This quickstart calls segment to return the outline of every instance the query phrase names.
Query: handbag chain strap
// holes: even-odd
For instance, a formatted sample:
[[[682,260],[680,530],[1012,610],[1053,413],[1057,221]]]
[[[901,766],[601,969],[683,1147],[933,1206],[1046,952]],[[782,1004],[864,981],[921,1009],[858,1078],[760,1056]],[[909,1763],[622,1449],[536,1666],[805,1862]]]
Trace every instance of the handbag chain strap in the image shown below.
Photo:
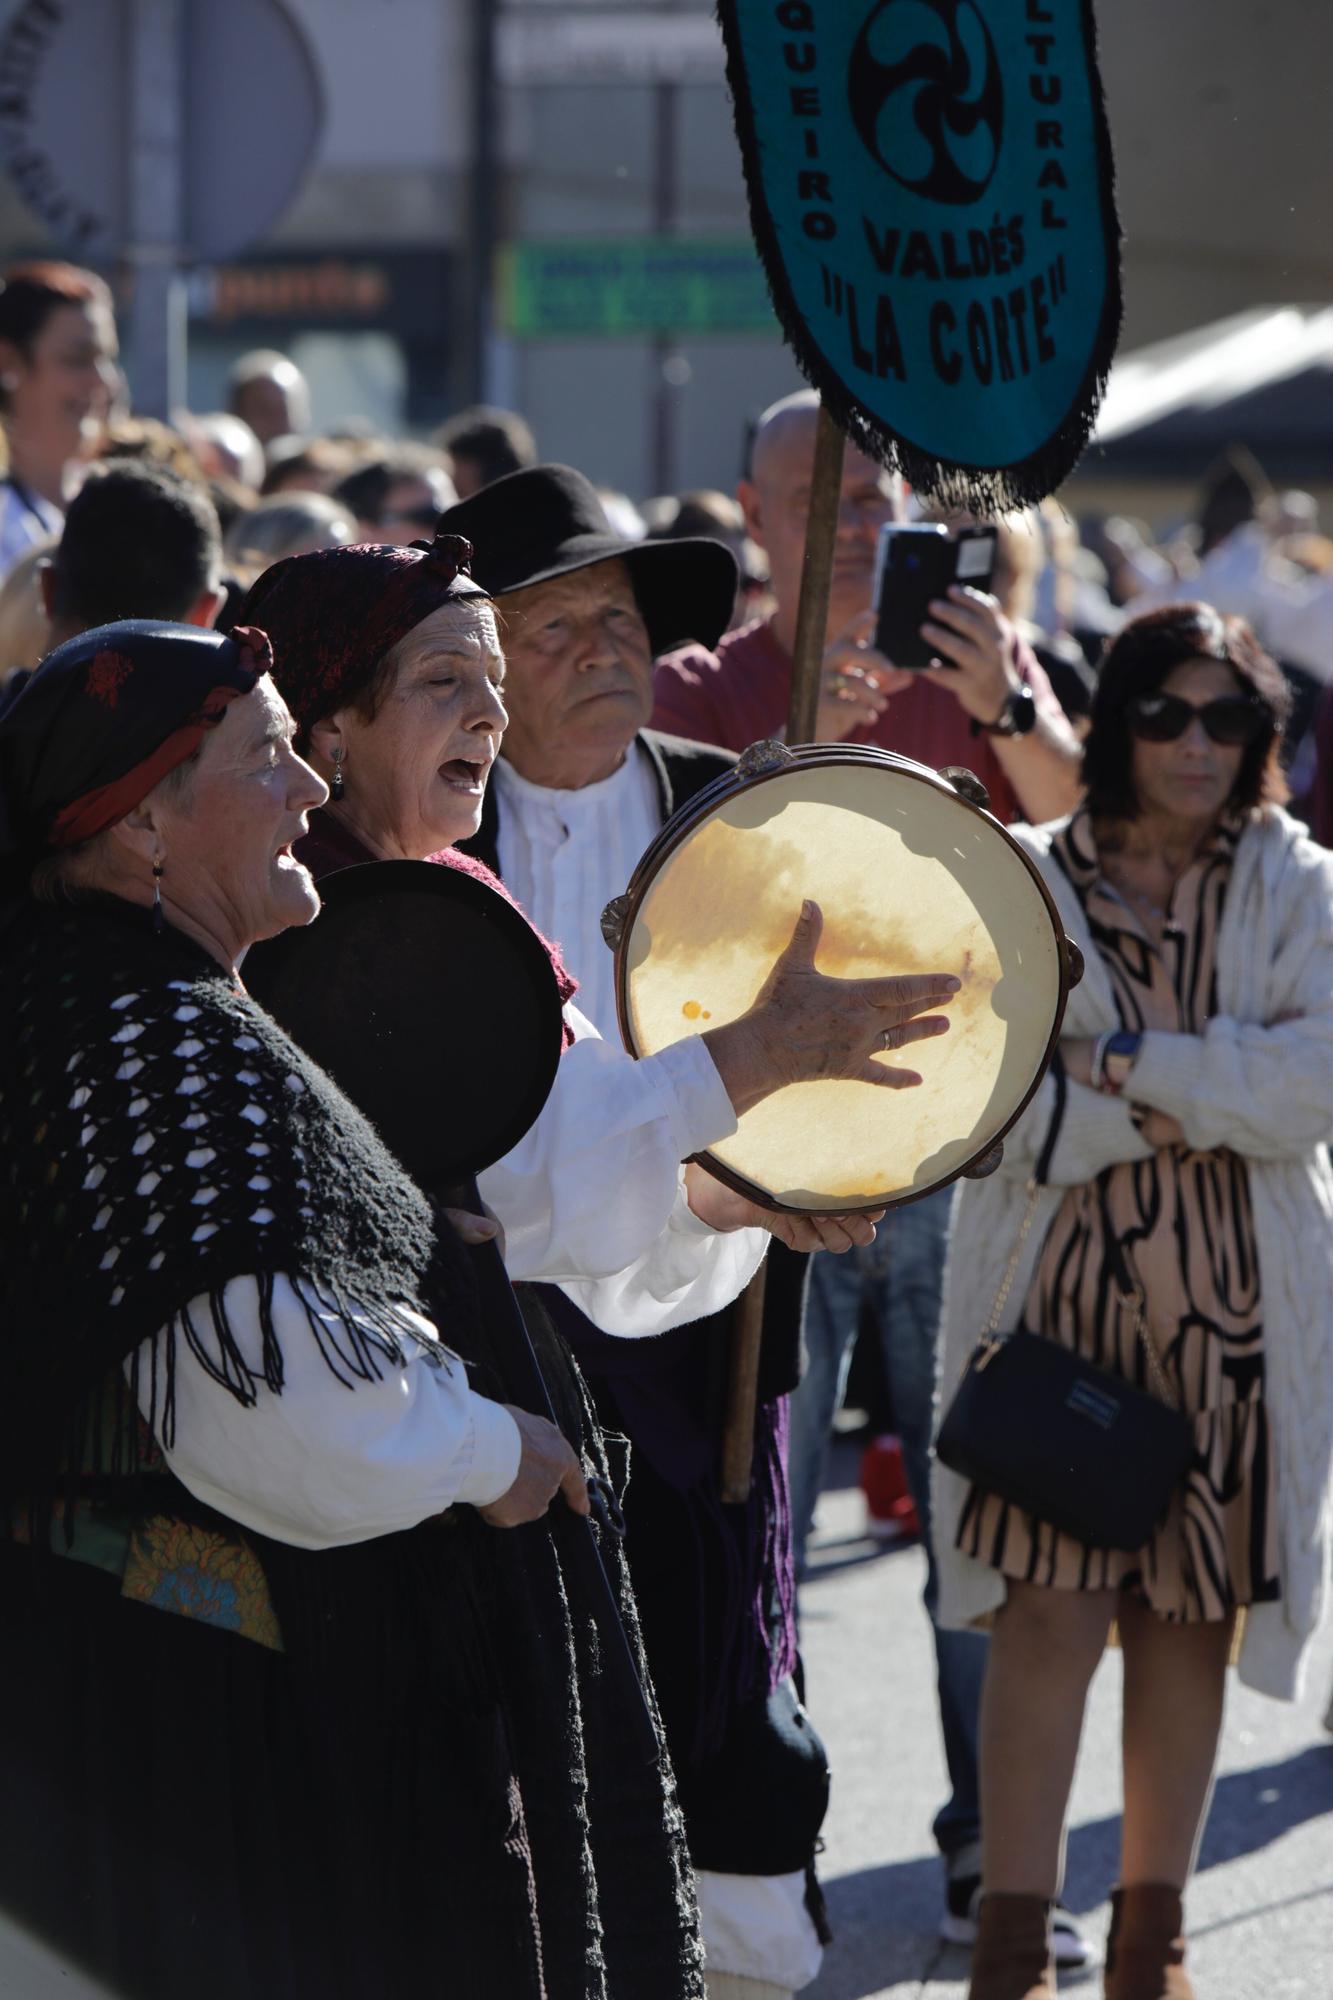
[[[1106,1240],[1114,1275],[1117,1298],[1133,1319],[1135,1331],[1143,1347],[1153,1385],[1159,1399],[1178,1410],[1180,1402],[1165,1371],[1147,1319],[1142,1289],[1131,1277],[1117,1238],[1112,1231],[1109,1215],[1104,1215]],[[998,1286],[982,1336],[982,1345],[987,1349],[982,1368],[1009,1336],[999,1328],[1022,1259],[1024,1248],[1035,1221],[1042,1189],[1034,1178],[1027,1183],[1025,1209],[1014,1244]]]
[[[1144,1351],[1152,1384],[1160,1399],[1172,1408],[1180,1409],[1179,1400],[1167,1376],[1148,1322],[1142,1286],[1131,1274],[1119,1240],[1114,1233],[1103,1190],[1102,1203],[1104,1234],[1118,1299],[1131,1316],[1135,1330]]]
[[[1000,1332],[1000,1324],[1018,1269],[1026,1242],[1033,1226],[1040,1197],[1040,1189],[1036,1179],[1031,1179],[1026,1186],[1027,1201],[1024,1214],[1005,1270],[1001,1278],[983,1333],[983,1341],[998,1346],[1007,1336]]]

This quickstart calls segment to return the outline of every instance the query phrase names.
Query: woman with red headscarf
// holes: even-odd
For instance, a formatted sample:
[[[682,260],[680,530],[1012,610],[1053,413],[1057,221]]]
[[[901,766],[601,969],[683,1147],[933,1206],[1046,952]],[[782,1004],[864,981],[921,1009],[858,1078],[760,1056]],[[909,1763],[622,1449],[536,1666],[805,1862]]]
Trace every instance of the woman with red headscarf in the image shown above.
[[[607,1611],[583,1560],[585,1472],[553,1423],[506,1405],[512,1391],[462,1243],[357,1112],[246,993],[239,968],[253,943],[312,920],[319,898],[293,850],[326,787],[294,750],[264,634],[141,623],[98,628],[52,653],[0,719],[0,1016],[0,1127],[6,1198],[0,1205],[0,1762],[0,1905],[8,1918],[117,1991],[144,2000],[458,1995],[538,2000],[603,1994],[607,1960],[628,1989],[673,2000],[698,1988],[677,1816],[652,1740],[632,1652],[598,1645]]]

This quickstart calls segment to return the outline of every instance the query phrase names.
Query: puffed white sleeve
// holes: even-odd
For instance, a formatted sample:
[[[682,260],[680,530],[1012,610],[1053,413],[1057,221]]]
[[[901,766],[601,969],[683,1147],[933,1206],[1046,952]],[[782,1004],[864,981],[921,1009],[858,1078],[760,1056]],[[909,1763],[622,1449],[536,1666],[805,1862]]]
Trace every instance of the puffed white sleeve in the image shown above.
[[[564,1009],[577,1040],[561,1059],[554,1086],[541,1115],[517,1147],[478,1178],[481,1194],[505,1227],[507,1268],[513,1279],[557,1281],[609,1276],[636,1262],[667,1226],[680,1199],[680,1168],[683,1160],[736,1131],[735,1114],[704,1040],[693,1036],[639,1062],[605,1040],[575,1006]]]
[[[639,1061],[603,1040],[576,1006],[565,1010],[577,1040],[562,1058],[550,1099],[532,1129],[511,1153],[479,1177],[480,1192],[506,1229],[506,1266],[514,1280],[557,1282],[604,1332],[632,1337],[657,1333],[712,1313],[735,1298],[763,1259],[769,1236],[759,1229],[720,1234],[694,1218],[684,1195],[681,1162],[736,1131],[736,1116],[704,1040],[693,1036]]]
[[[404,1366],[384,1362],[378,1379],[346,1381],[329,1366],[309,1320],[319,1305],[280,1275],[272,1281],[271,1326],[283,1353],[284,1386],[277,1394],[265,1385],[258,1282],[250,1276],[229,1280],[222,1298],[229,1336],[248,1370],[255,1401],[245,1406],[208,1366],[212,1314],[207,1296],[187,1308],[194,1337],[164,1328],[125,1363],[127,1379],[138,1383],[140,1408],[155,1430],[171,1470],[195,1497],[241,1525],[298,1548],[318,1549],[359,1542],[416,1525],[459,1502],[482,1506],[502,1496],[517,1475],[521,1451],[518,1427],[506,1409],[471,1390],[462,1362],[450,1357],[442,1366],[410,1345]],[[163,1345],[173,1339],[174,1415],[168,1446],[153,1406],[152,1385],[164,1381]],[[339,1350],[340,1322],[329,1312],[325,1332],[331,1349]],[[417,1315],[403,1314],[428,1336],[435,1330]]]
[[[736,1299],[762,1262],[770,1240],[767,1231],[749,1228],[720,1234],[698,1219],[689,1208],[683,1189],[662,1233],[641,1257],[619,1272],[603,1278],[561,1281],[561,1288],[602,1333],[631,1338],[651,1336],[711,1315]]]

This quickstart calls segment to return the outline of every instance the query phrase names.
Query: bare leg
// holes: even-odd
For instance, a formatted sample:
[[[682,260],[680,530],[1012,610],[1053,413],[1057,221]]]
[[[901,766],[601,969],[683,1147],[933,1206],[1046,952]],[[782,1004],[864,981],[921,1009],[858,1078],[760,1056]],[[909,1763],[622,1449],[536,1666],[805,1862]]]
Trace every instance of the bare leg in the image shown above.
[[[1117,1604],[1116,1593],[1068,1591],[1009,1581],[1007,1600],[995,1619],[982,1704],[981,1730],[982,1874],[987,1893],[1055,1897],[1059,1884],[1063,1831],[1089,1682],[1103,1651]]]
[[[1165,1623],[1140,1601],[1124,1597],[1118,1611],[1124,1658],[1122,1881],[1128,1884],[1162,1883],[1183,1890],[1189,1875],[1208,1802],[1223,1713],[1225,1674],[1231,1638],[1231,1621],[1186,1625]]]

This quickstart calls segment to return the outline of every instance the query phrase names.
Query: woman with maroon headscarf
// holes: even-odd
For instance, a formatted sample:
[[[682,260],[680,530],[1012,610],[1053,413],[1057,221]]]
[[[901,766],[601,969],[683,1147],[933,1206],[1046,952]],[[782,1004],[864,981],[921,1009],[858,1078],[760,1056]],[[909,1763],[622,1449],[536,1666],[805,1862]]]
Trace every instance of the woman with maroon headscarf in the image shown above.
[[[712,1312],[735,1296],[762,1254],[759,1228],[779,1234],[794,1247],[845,1249],[874,1235],[866,1217],[804,1219],[761,1211],[681,1162],[734,1132],[739,1113],[798,1075],[862,1074],[871,1051],[897,1048],[945,1029],[941,1017],[915,1018],[954,989],[950,978],[879,981],[867,1008],[863,989],[813,972],[811,922],[793,910],[797,933],[751,1015],[637,1062],[605,1044],[569,1000],[574,988],[564,972],[569,1050],[546,1108],[521,1146],[481,1176],[481,1191],[504,1225],[509,1274],[564,1283],[596,1325],[613,1334],[652,1334]],[[471,545],[448,535],[408,547],[370,546],[321,551],[278,563],[254,584],[239,613],[271,632],[278,681],[314,767],[327,775],[331,797],[299,851],[316,875],[377,859],[429,859],[478,874],[504,895],[495,876],[451,845],[476,831],[488,775],[507,719],[502,697],[504,662],[490,600],[470,579]],[[894,1074],[872,1063],[875,1081]]]
[[[533,1341],[552,1377],[582,1382],[569,1354],[640,1383],[633,1422],[615,1407],[603,1421],[631,1438],[634,1494],[667,1462],[691,1500],[668,1500],[664,1536],[683,1581],[664,1614],[691,1657],[707,1640],[710,1719],[683,1724],[673,1656],[649,1647],[649,1667],[662,1673],[668,1737],[682,1785],[697,1784],[698,1741],[707,1741],[718,1796],[746,1790],[771,1842],[771,1797],[782,1794],[783,1833],[762,1851],[784,1887],[751,1881],[751,1905],[761,1904],[770,1962],[788,1968],[794,1934],[815,1936],[799,1900],[810,1889],[797,1856],[812,1846],[827,1784],[822,1754],[789,1690],[770,1691],[769,1622],[783,1595],[775,1573],[784,1512],[767,1496],[779,1443],[758,1444],[757,1501],[725,1524],[700,1488],[699,1456],[712,1460],[716,1446],[661,1371],[681,1369],[682,1351],[659,1341],[627,1352],[623,1335],[653,1333],[704,1320],[689,1354],[693,1374],[718,1372],[726,1329],[711,1316],[733,1296],[739,1248],[757,1232],[716,1235],[760,1215],[683,1159],[733,1130],[738,1111],[782,1076],[784,1063],[765,1056],[748,1077],[735,1023],[638,1063],[602,1041],[570,1000],[573,982],[563,980],[568,1046],[551,1098],[525,1142],[480,1179],[506,1230],[511,1277],[556,1279],[561,1287],[520,1287]],[[430,548],[361,547],[277,564],[251,592],[243,612],[272,629],[283,689],[332,795],[300,851],[318,875],[359,861],[429,857],[499,881],[449,845],[477,833],[488,775],[507,721],[502,692],[505,666],[489,601],[466,577],[469,544],[441,534]],[[817,1065],[855,1061],[857,1049],[915,1038],[877,1012],[848,1024],[848,989],[813,972],[808,916],[785,966],[788,1018],[781,1057],[802,1044]],[[764,1218],[800,1247],[845,1247],[874,1233],[866,1218]],[[627,1527],[630,1564],[651,1576],[649,1536],[642,1522]],[[640,1609],[660,1634],[664,1606],[649,1590]],[[747,1695],[744,1725],[730,1724],[735,1686]],[[719,1967],[708,1967],[708,1993],[732,1991]],[[680,589],[672,615],[690,616],[689,589]],[[772,1660],[784,1658],[790,1632],[772,1642]],[[893,981],[874,1000],[906,1000]],[[602,676],[578,675],[574,697]],[[791,965],[805,947],[806,971]]]

